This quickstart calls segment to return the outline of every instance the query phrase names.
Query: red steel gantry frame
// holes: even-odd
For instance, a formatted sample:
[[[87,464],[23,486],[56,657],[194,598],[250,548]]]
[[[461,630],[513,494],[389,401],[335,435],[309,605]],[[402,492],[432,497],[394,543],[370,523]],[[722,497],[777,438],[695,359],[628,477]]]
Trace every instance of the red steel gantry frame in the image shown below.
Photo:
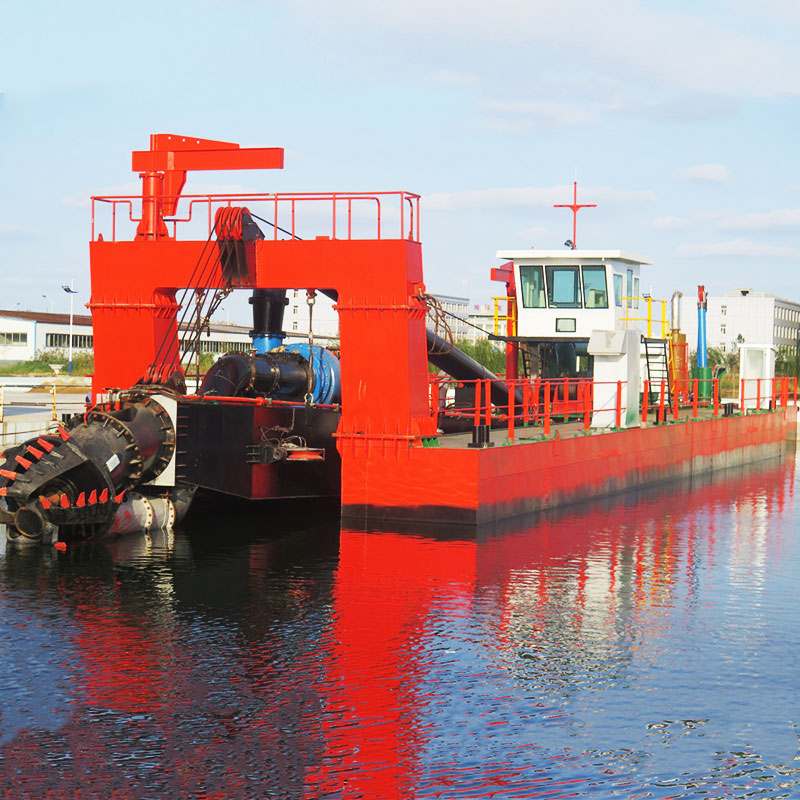
[[[268,238],[246,242],[248,278],[236,288],[263,289],[307,288],[337,291],[342,361],[342,413],[337,435],[342,461],[342,504],[361,506],[372,502],[367,496],[368,462],[395,460],[425,437],[436,436],[436,421],[429,409],[424,289],[417,218],[406,238],[357,239],[322,236],[305,240]],[[282,168],[283,149],[241,149],[236,144],[162,134],[152,136],[150,151],[133,152],[133,168],[143,179],[142,214],[134,241],[105,241],[99,236],[91,242],[92,311],[95,349],[94,394],[130,387],[143,377],[156,359],[179,365],[176,291],[186,288],[225,288],[219,259],[212,266],[212,278],[204,278],[202,287],[191,287],[191,278],[208,242],[176,240],[164,219],[176,213],[187,170]],[[398,494],[389,488],[389,505],[396,505]],[[380,484],[390,488],[388,475]]]

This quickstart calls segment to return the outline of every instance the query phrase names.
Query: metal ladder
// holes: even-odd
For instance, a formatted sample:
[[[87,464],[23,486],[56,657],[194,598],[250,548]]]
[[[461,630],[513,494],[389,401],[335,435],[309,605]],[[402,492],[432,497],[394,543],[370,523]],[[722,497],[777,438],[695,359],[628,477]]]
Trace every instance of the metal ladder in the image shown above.
[[[669,340],[643,337],[647,370],[647,376],[649,384],[649,403],[659,402],[661,381],[665,381],[665,405],[670,408],[672,404],[672,395],[669,368],[668,352]]]
[[[520,351],[522,364],[522,374],[525,378],[530,379],[531,377],[531,364],[530,355],[527,347],[522,346],[524,347],[520,347]]]

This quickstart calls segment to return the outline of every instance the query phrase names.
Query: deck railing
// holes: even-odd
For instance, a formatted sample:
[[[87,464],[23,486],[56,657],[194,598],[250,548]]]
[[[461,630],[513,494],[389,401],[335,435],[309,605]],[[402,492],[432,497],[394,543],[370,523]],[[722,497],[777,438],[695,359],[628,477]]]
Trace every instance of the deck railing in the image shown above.
[[[741,379],[740,386],[739,407],[746,412],[769,409],[785,408],[791,405],[798,406],[798,377],[775,377],[771,379]]]
[[[164,219],[171,236],[177,239],[179,231],[189,233],[181,238],[208,237],[212,234],[216,211],[223,207],[246,206],[260,223],[266,239],[328,237],[334,239],[404,239],[420,241],[420,196],[406,191],[394,192],[238,194],[212,194],[182,195],[178,200],[178,213]],[[141,221],[141,196],[99,196],[91,198],[91,238],[94,242],[102,235],[105,241],[129,240],[134,238],[137,224]]]
[[[494,304],[493,317],[493,331],[494,335],[506,335],[517,336],[517,330],[516,297],[500,296],[492,298]],[[505,302],[505,315],[501,313],[500,303]],[[501,330],[500,322],[506,322],[506,330]]]
[[[633,296],[620,298],[625,302],[623,322],[626,328],[639,327],[628,323],[643,323],[647,338],[656,338],[667,339],[670,334],[670,324],[667,314],[667,305],[668,301],[655,299],[649,296],[642,297]],[[631,316],[631,311],[638,310],[642,302],[646,310],[645,316]]]
[[[514,441],[519,428],[540,428],[543,435],[549,438],[556,423],[577,422],[585,432],[591,428],[593,414],[600,412],[613,420],[613,428],[619,429],[630,410],[626,407],[627,382],[598,382],[584,378],[506,380],[502,378],[460,381],[440,376],[430,376],[430,411],[439,418],[458,418],[470,421],[474,426],[507,427],[507,435],[510,442]],[[771,380],[742,381],[739,402],[720,396],[720,379],[690,379],[687,393],[671,398],[666,379],[653,386],[646,379],[640,388],[637,412],[641,425],[666,423],[751,413],[759,410],[785,408],[798,405],[798,379],[778,377]],[[492,402],[492,388],[496,396],[499,389],[509,399],[504,404]],[[602,409],[595,408],[596,393],[607,399]]]

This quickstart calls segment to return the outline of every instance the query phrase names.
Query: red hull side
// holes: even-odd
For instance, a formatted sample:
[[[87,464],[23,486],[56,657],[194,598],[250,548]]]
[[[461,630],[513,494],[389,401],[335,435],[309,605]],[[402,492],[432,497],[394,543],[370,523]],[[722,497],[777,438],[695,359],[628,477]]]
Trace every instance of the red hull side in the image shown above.
[[[405,453],[381,453],[379,446],[343,448],[342,506],[344,516],[353,518],[433,520],[476,524],[537,510],[782,455],[787,438],[796,425],[796,409],[791,409],[745,417],[732,417],[574,438],[532,442],[488,449],[445,449],[412,447]]]

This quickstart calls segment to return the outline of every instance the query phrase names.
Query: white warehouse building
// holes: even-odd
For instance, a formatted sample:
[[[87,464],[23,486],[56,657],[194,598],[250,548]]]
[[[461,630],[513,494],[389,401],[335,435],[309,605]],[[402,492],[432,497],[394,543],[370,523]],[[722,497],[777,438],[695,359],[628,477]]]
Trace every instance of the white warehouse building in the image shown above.
[[[796,354],[800,345],[800,304],[769,293],[744,288],[727,292],[721,296],[707,296],[706,332],[708,345],[729,353],[736,349],[740,343],[788,348],[788,352]],[[686,335],[690,350],[697,350],[697,300],[694,294],[690,297],[684,296],[681,301],[681,329]]]
[[[70,320],[69,314],[11,310],[0,310],[0,362],[22,362],[30,360],[42,353],[56,351],[66,354],[69,348]],[[250,326],[212,321],[207,332],[202,335],[200,342],[200,352],[220,355],[232,351],[246,351],[251,349]],[[286,291],[289,301],[284,318],[284,328],[287,334],[286,342],[308,341],[309,307],[306,302],[306,292]],[[312,320],[314,341],[323,346],[338,339],[338,316],[330,299],[318,294],[315,300]],[[89,315],[74,314],[72,328],[72,341],[73,353],[91,352],[94,346],[92,320]],[[182,331],[182,340],[186,334]]]
[[[46,313],[26,311],[0,310],[0,362],[18,362],[33,359],[37,354],[46,351],[67,351],[69,346],[70,314]],[[73,351],[78,352],[88,352],[94,348],[90,315],[77,315],[73,316]]]

